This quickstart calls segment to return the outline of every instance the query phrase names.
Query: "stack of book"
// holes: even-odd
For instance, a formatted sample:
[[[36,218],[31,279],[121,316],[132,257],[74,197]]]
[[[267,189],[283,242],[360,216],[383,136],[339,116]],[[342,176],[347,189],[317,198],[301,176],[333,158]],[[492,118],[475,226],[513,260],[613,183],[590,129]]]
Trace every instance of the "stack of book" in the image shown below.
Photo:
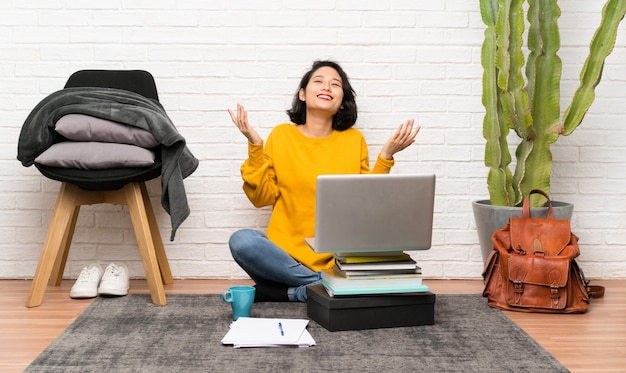
[[[376,252],[370,253],[335,254],[335,264],[333,268],[322,271],[322,283],[330,295],[334,296],[347,295],[387,294],[428,292],[429,288],[422,284],[421,269],[409,255],[403,252]]]

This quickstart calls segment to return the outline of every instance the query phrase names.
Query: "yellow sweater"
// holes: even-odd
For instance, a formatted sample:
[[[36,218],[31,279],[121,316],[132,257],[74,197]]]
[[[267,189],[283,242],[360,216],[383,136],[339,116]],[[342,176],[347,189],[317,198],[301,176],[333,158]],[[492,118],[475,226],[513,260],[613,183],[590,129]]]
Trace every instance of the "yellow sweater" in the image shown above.
[[[254,206],[259,207],[272,205],[273,209],[267,230],[268,238],[298,261],[314,271],[332,267],[334,263],[332,254],[318,254],[309,248],[303,238],[314,236],[315,213],[316,179],[318,175],[328,174],[388,173],[395,162],[378,157],[374,168],[370,171],[367,145],[361,132],[353,128],[343,131],[335,131],[327,138],[312,138],[304,136],[293,124],[282,124],[275,127],[268,137],[265,147],[249,143],[248,158],[241,167],[244,191]]]

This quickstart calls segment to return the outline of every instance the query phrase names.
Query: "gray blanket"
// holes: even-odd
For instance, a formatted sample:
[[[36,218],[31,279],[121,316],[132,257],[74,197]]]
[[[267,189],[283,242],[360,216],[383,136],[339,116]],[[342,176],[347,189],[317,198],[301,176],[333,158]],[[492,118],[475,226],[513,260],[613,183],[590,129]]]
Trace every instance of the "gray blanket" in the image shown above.
[[[172,230],[170,240],[173,240],[177,229],[190,214],[183,179],[192,174],[198,166],[199,162],[187,147],[185,139],[178,131],[159,102],[129,91],[109,88],[81,88],[67,88],[53,93],[46,97],[31,111],[22,128],[18,143],[18,160],[26,167],[33,165],[35,158],[57,141],[59,136],[54,130],[57,120],[67,114],[83,114],[114,121],[141,128],[152,133],[162,146],[162,194],[161,201],[163,207],[171,217]]]

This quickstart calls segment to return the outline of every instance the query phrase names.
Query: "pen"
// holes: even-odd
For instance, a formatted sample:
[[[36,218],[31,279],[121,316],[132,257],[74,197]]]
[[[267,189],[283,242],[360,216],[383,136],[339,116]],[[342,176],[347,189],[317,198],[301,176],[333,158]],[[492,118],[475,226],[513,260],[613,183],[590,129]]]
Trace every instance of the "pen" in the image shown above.
[[[284,336],[284,332],[283,327],[281,322],[279,322],[278,325],[279,331],[280,329],[281,336]]]

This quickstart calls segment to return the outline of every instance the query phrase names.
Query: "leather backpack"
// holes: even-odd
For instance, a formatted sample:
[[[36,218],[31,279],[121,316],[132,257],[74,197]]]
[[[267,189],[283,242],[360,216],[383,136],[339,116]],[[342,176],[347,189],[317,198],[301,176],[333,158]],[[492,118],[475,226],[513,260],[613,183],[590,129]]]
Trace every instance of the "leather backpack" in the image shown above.
[[[483,275],[485,285],[483,296],[487,297],[489,306],[505,310],[525,312],[556,313],[583,313],[587,311],[591,295],[598,297],[603,295],[604,287],[589,287],[583,273],[575,259],[580,253],[577,236],[571,232],[569,220],[557,220],[553,218],[552,204],[547,194],[539,190],[532,190],[525,199],[523,205],[523,218],[510,218],[509,222],[492,235],[493,249],[486,262]],[[548,209],[547,218],[530,218],[530,194],[541,193],[547,200]]]

